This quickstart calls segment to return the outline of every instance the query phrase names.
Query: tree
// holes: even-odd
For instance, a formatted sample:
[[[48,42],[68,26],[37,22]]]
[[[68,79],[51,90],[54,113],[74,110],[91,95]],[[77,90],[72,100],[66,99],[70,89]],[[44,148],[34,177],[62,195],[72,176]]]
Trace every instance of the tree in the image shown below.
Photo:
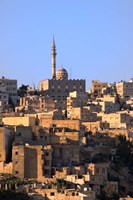
[[[114,192],[112,185],[109,183],[107,183],[102,189],[100,195],[98,195],[98,199],[101,200],[118,200],[119,199],[119,195],[118,194]]]
[[[18,88],[18,96],[23,97],[27,94],[28,89],[29,85],[23,85],[22,83],[22,86]]]
[[[127,164],[131,155],[131,145],[130,141],[127,140],[126,137],[127,136],[119,135],[118,140],[119,138],[119,143],[117,147],[117,150],[116,155],[120,157],[119,158],[125,163],[123,164]]]
[[[19,192],[16,193],[10,190],[6,190],[0,189],[0,200],[30,200],[30,196],[29,198],[28,194]]]

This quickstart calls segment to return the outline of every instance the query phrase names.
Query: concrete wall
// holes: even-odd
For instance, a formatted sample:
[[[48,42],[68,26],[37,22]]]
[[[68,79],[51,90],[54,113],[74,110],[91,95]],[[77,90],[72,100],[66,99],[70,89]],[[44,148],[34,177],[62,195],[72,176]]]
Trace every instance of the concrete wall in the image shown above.
[[[2,119],[2,122],[6,125],[17,126],[21,125],[26,126],[35,126],[35,117],[6,117]]]

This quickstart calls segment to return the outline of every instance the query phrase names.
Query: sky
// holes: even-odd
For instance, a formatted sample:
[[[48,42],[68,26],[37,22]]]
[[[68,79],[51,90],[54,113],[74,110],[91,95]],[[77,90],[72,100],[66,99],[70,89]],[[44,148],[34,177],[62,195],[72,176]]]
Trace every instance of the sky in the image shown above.
[[[37,88],[40,80],[51,78],[51,47],[53,35],[54,35],[57,52],[57,71],[61,65],[69,72],[69,78],[76,79],[86,79],[86,90],[90,89],[92,80],[98,80],[109,83],[116,82],[123,80],[127,81],[131,78],[133,78],[133,0],[0,0],[0,77],[4,76],[7,78],[18,80],[18,87],[23,84],[32,86],[34,84]]]

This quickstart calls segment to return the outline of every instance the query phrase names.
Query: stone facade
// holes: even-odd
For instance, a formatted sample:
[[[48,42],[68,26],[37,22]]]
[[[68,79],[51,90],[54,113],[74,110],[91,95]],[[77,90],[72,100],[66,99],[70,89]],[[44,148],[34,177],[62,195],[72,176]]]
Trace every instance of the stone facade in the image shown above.
[[[31,146],[27,144],[24,145],[14,146],[13,147],[12,153],[13,165],[13,175],[20,178],[29,178],[33,179],[33,178],[37,179],[42,178],[42,176],[50,177],[51,175],[52,154],[52,150],[51,146],[47,146],[43,148],[43,146],[37,145],[33,146],[33,145]]]
[[[0,162],[6,162],[6,160],[11,159],[10,156],[10,152],[12,145],[13,138],[13,134],[11,130],[5,127],[0,127]]]
[[[99,96],[99,98],[102,94],[102,89],[107,87],[108,85],[108,83],[106,82],[101,82],[98,80],[92,80],[92,92],[94,95],[95,96]]]
[[[2,122],[5,124],[3,125],[17,126],[21,125],[26,126],[35,126],[35,117],[6,117],[2,119]]]
[[[122,81],[118,83],[116,83],[117,94],[118,93],[119,94],[121,98],[127,99],[128,98],[133,97],[133,81],[129,82]]]
[[[27,96],[25,97],[21,97],[20,100],[20,105],[15,109],[17,113],[19,111],[36,112],[45,112],[43,111],[47,112],[52,111],[56,109],[56,105],[55,101],[51,98],[46,96]]]
[[[74,80],[69,79],[69,80],[66,79],[64,80],[49,79],[47,80],[40,81],[39,89],[40,91],[44,91],[45,93],[43,94],[46,94],[56,100],[57,99],[66,99],[69,95],[69,93],[74,91],[81,92],[85,92],[85,80],[80,80],[76,79],[78,80],[72,79]]]
[[[58,120],[48,119],[41,117],[40,120],[40,126],[42,126],[48,128],[55,128],[53,127],[62,128],[60,127],[68,128],[72,130],[80,130],[81,128],[81,124],[80,120],[67,120],[69,119],[63,120]]]

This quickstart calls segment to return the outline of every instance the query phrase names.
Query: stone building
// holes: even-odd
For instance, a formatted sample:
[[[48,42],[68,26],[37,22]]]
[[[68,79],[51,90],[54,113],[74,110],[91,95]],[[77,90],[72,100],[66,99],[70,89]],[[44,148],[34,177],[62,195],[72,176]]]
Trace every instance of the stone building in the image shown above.
[[[96,194],[100,194],[101,186],[106,184],[108,180],[107,177],[109,170],[109,163],[99,163],[95,164],[90,164],[88,165],[88,169],[90,172],[90,179],[89,184],[91,185],[93,192],[94,190]]]
[[[56,144],[77,144],[75,145],[79,144],[80,138],[80,132],[77,130],[73,130],[68,128],[60,127],[61,128],[57,127],[58,128],[54,127],[56,128],[50,128],[49,131],[49,137],[50,141],[49,141],[51,145]]]
[[[56,145],[52,145],[53,151],[53,166],[58,167],[64,166],[68,166],[72,164],[72,163],[79,164],[80,160],[80,149],[79,145],[75,145],[69,144],[71,145],[63,144],[54,144]]]
[[[107,114],[103,113],[98,113],[98,116],[101,117],[102,120],[100,121],[109,123],[109,127],[112,128],[124,128],[122,129],[130,128],[132,126],[131,121],[131,117],[129,116],[130,115],[124,112],[119,112],[115,113],[111,113]]]
[[[16,127],[15,142],[17,144],[23,144],[31,142],[33,139],[32,128],[29,126],[18,126]]]
[[[4,127],[0,127],[0,162],[5,162],[11,159],[11,156],[10,151],[12,146],[12,142],[14,137],[14,134],[12,130],[8,128]]]
[[[35,126],[35,117],[28,117],[24,116],[26,117],[4,117],[2,120],[2,121],[4,125],[15,126],[23,125],[24,126]]]
[[[53,149],[51,145],[47,145],[43,147],[43,176],[50,178],[52,173],[52,157]]]
[[[61,127],[65,128],[69,128],[68,129],[81,131],[81,121],[77,119],[73,120],[65,119],[67,120],[55,120],[48,118],[47,119],[42,116],[40,119],[40,126],[48,128],[63,128]]]
[[[46,94],[56,100],[65,99],[69,96],[69,92],[77,91],[78,92],[85,92],[85,80],[73,79],[68,79],[68,72],[62,66],[56,73],[56,48],[55,43],[53,38],[52,49],[52,79],[49,79],[40,81],[39,85],[39,89],[42,93]]]
[[[101,107],[101,111],[105,112],[106,113],[114,113],[120,110],[120,105],[118,103],[114,103],[110,101],[100,101],[102,102],[98,102]]]
[[[29,178],[34,179],[32,178],[39,179],[43,177],[43,176],[50,177],[51,175],[52,156],[52,150],[51,146],[46,146],[44,147],[40,145],[35,145],[35,146],[27,144],[23,145],[13,146],[12,153],[13,171],[13,175],[20,178]]]
[[[127,81],[122,81],[118,83],[116,83],[117,94],[118,93],[119,94],[121,98],[127,99],[133,97],[133,81],[125,82]]]
[[[42,155],[41,150],[42,152],[42,146],[29,146],[28,144],[24,146],[23,145],[17,146],[13,146],[12,153],[13,171],[13,175],[20,178],[37,178],[41,176],[42,178]]]
[[[51,98],[47,96],[43,96],[31,95],[32,96],[20,97],[20,105],[17,107],[15,109],[16,112],[20,111],[31,112],[29,113],[34,112],[42,112],[46,111],[47,112],[52,111],[56,109],[56,102]]]
[[[98,95],[100,97],[102,94],[102,89],[107,87],[108,85],[108,83],[106,82],[101,82],[98,80],[92,80],[92,92],[96,98]]]
[[[75,107],[71,109],[72,110],[68,112],[67,117],[71,119],[80,119],[82,121],[89,121],[90,117],[90,113],[91,113],[87,108]]]
[[[51,188],[53,189],[42,189],[39,188],[35,189],[33,196],[32,195],[33,200],[41,200],[46,199],[53,200],[57,199],[55,200],[96,200],[95,193],[86,188],[84,190],[82,189],[83,190],[78,190],[78,191],[74,189],[67,189],[63,192],[58,192],[57,189]]]
[[[70,92],[68,97],[67,98],[66,104],[67,106],[67,117],[69,116],[69,112],[70,114],[73,108],[78,108],[76,107],[80,108],[87,105],[88,97],[87,93],[74,91],[75,92]]]

